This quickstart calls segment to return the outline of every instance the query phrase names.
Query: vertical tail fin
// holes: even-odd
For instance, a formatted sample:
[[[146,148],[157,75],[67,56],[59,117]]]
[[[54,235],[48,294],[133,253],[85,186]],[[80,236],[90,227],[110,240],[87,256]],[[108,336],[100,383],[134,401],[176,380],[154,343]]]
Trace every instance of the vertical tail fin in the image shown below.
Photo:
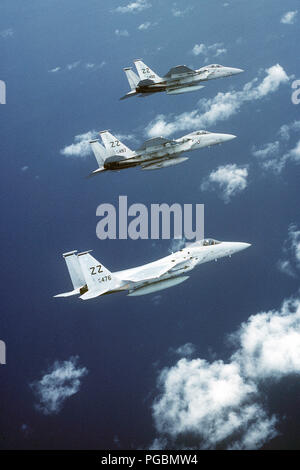
[[[119,140],[115,137],[108,131],[101,131],[100,134],[104,145],[107,151],[108,156],[117,155],[121,155],[125,157],[130,157],[134,155],[135,153]]]
[[[128,67],[123,69],[125,73],[129,83],[130,87],[132,91],[135,91],[138,84],[140,80],[138,76],[134,73],[131,67]]]
[[[87,252],[78,253],[78,260],[88,288],[88,292],[87,292],[80,297],[84,300],[91,298],[96,297],[112,289],[117,285],[116,280],[111,272],[101,264],[92,256]]]
[[[134,61],[138,74],[141,80],[146,80],[146,79],[154,81],[156,83],[161,81],[162,79],[142,61],[138,59]]]
[[[90,142],[92,149],[93,152],[99,166],[99,168],[103,168],[104,163],[106,158],[108,157],[107,152],[103,146],[99,143],[99,139],[94,139],[96,140],[91,140]]]
[[[76,254],[77,250],[74,251],[66,253],[64,253],[63,256],[65,260],[73,286],[73,291],[68,292],[56,295],[53,297],[67,297],[73,295],[79,294],[81,289],[86,285],[85,279]]]

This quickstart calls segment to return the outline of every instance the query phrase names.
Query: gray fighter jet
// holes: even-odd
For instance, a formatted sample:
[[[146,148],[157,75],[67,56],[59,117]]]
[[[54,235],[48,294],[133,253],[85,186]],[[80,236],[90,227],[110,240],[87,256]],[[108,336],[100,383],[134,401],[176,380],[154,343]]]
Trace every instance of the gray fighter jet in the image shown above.
[[[242,69],[227,67],[217,64],[211,64],[195,70],[183,65],[179,65],[170,69],[168,73],[162,77],[159,76],[140,60],[134,60],[138,75],[133,71],[131,67],[124,68],[131,90],[124,96],[120,98],[121,100],[127,98],[137,95],[144,96],[159,92],[165,92],[172,95],[185,93],[195,91],[204,87],[201,83],[208,80],[227,77],[241,73]]]
[[[80,299],[87,300],[106,294],[128,291],[128,296],[136,296],[148,294],[158,291],[180,284],[190,277],[185,274],[194,269],[197,265],[224,257],[228,257],[251,246],[249,243],[219,241],[212,239],[205,239],[189,244],[179,251],[153,262],[137,267],[112,273],[91,255],[89,251],[84,252],[77,254],[77,250],[63,254],[71,279],[73,286],[72,291],[56,295],[54,297],[67,297],[75,295],[79,295]]]
[[[149,170],[158,169],[178,164],[188,159],[188,157],[182,157],[181,154],[185,152],[212,146],[234,139],[236,136],[229,134],[214,133],[202,130],[196,131],[174,140],[161,137],[152,138],[144,142],[145,143],[134,152],[108,131],[101,131],[100,134],[104,147],[100,144],[98,139],[90,141],[91,146],[99,167],[90,174],[93,175],[109,170],[120,170],[126,168],[139,166],[144,170]]]

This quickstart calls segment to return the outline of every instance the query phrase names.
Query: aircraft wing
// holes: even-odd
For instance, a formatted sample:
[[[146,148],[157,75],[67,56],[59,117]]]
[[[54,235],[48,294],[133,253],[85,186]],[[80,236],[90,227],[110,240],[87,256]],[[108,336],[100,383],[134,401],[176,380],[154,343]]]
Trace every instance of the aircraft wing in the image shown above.
[[[175,75],[175,76],[178,75],[186,73],[187,74],[195,73],[195,70],[192,69],[184,65],[181,65],[174,67],[169,70],[165,76],[164,74],[164,78],[170,78]]]
[[[117,277],[123,280],[135,282],[141,281],[145,281],[153,279],[157,279],[166,273],[174,267],[174,263],[169,260],[164,261],[160,260],[139,267],[122,271],[115,273]]]
[[[152,147],[164,146],[165,145],[169,143],[170,144],[176,144],[178,143],[174,140],[167,139],[162,137],[154,137],[156,138],[152,138],[144,142],[140,148],[137,150],[146,150]]]

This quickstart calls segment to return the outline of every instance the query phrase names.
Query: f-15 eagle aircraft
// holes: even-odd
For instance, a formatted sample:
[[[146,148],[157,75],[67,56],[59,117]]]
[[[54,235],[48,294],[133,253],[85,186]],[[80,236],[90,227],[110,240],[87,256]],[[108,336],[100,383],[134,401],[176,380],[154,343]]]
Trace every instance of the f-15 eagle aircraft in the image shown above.
[[[101,131],[100,134],[104,147],[100,144],[98,139],[92,140],[90,142],[93,152],[98,163],[99,167],[90,174],[92,175],[109,170],[120,170],[126,168],[140,166],[144,170],[158,169],[178,164],[188,159],[188,157],[179,156],[184,152],[190,151],[218,144],[234,139],[236,136],[229,134],[214,133],[202,130],[196,131],[174,140],[161,137],[152,138],[146,141],[135,152],[130,149],[108,131]]]
[[[137,95],[142,96],[146,96],[153,93],[165,91],[168,94],[172,95],[195,91],[204,87],[201,83],[208,80],[227,77],[241,73],[242,69],[227,67],[217,64],[213,64],[205,66],[199,69],[194,70],[184,65],[179,65],[170,69],[168,73],[162,77],[159,76],[140,60],[134,60],[138,75],[133,71],[131,67],[124,68],[131,90],[124,96],[120,98],[121,100],[127,98]]]
[[[72,281],[73,287],[72,291],[56,295],[54,297],[68,297],[74,295],[79,295],[80,299],[85,300],[91,299],[106,294],[128,291],[128,296],[137,296],[147,294],[165,289],[180,284],[190,277],[185,275],[199,264],[229,256],[251,246],[249,243],[233,242],[223,242],[211,239],[205,239],[191,243],[180,250],[156,261],[141,266],[112,273],[91,255],[89,251],[78,253],[74,251],[63,254]]]

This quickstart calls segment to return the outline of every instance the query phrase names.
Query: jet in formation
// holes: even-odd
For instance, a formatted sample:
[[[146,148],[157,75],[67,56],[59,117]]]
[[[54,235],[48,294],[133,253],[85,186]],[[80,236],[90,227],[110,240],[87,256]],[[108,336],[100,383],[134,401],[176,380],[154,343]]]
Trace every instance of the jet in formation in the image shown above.
[[[227,67],[217,64],[208,65],[195,70],[183,65],[179,65],[170,69],[167,74],[162,77],[159,76],[140,60],[135,60],[134,63],[136,67],[138,75],[133,71],[131,67],[124,68],[131,90],[124,96],[120,98],[122,100],[134,96],[145,96],[159,92],[165,92],[171,95],[180,94],[195,91],[205,87],[202,84],[202,82],[214,79],[227,77],[241,73],[244,70],[237,68]]]
[[[185,274],[194,269],[197,265],[221,258],[226,257],[252,246],[248,243],[219,241],[212,239],[204,239],[188,244],[182,249],[165,257],[150,263],[141,266],[112,273],[91,255],[89,251],[78,253],[74,251],[63,254],[71,279],[73,286],[72,291],[56,295],[55,297],[66,297],[77,295],[83,300],[86,300],[98,297],[102,295],[120,292],[127,291],[129,296],[136,296],[148,294],[172,287],[180,284],[190,278]]]
[[[91,176],[107,170],[119,170],[131,167],[140,166],[142,170],[149,170],[158,169],[178,164],[188,159],[188,157],[182,157],[181,154],[185,152],[212,146],[234,139],[237,136],[230,134],[214,133],[202,130],[191,133],[177,139],[169,139],[162,137],[158,137],[152,138],[144,142],[141,147],[134,151],[130,149],[108,131],[102,131],[99,133],[102,139],[103,145],[99,144],[99,139],[91,140],[90,143],[99,167],[91,173]]]

